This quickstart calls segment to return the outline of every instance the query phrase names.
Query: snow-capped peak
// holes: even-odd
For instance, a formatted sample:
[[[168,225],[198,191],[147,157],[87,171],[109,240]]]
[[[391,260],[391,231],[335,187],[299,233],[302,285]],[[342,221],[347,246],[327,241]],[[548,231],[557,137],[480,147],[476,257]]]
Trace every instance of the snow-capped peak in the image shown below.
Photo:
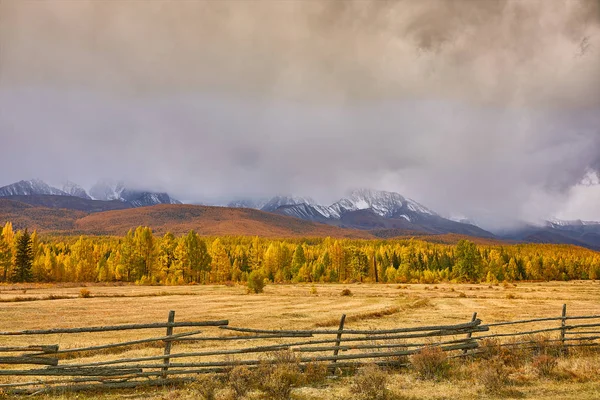
[[[397,193],[384,191],[378,191],[367,189],[358,189],[351,192],[349,196],[340,200],[329,207],[334,215],[335,213],[338,218],[345,212],[367,209],[371,209],[377,214],[384,217],[392,217],[399,211],[405,209],[416,213],[432,215],[436,215],[435,213],[413,200],[408,199]]]
[[[91,199],[91,198],[87,193],[85,189],[84,189],[79,185],[70,181],[66,181],[63,185],[62,190],[64,192],[71,196],[79,197],[85,199]]]
[[[125,190],[125,185],[123,181],[118,182],[110,180],[103,180],[98,182],[91,188],[89,193],[93,199],[106,201],[113,200],[120,200],[122,192]]]
[[[25,195],[57,195],[66,196],[68,194],[61,190],[51,186],[39,179],[33,179],[29,180],[23,180],[0,188],[0,197],[6,196]]]
[[[312,205],[316,205],[316,202],[312,199],[308,197],[284,196],[279,195],[274,197],[261,207],[261,210],[271,212],[277,210],[279,207],[286,206],[303,204]]]
[[[269,200],[268,198],[250,199],[252,198],[240,198],[230,202],[226,205],[227,207],[238,208],[247,208],[260,210],[266,205]]]
[[[119,181],[103,180],[105,181],[100,181],[91,188],[90,193],[94,199],[107,201],[112,200],[117,200],[128,203],[134,207],[150,206],[160,204],[181,204],[181,202],[172,198],[166,193],[129,189],[123,181]]]
[[[579,226],[584,225],[600,225],[600,222],[596,221],[584,221],[577,219],[579,220],[563,220],[556,218],[551,218],[545,222],[551,227]]]

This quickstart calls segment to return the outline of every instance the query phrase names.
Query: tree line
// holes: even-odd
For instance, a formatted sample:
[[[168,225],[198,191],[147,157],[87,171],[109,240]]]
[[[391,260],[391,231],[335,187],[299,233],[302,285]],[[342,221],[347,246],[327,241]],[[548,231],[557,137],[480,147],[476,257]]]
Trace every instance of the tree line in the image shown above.
[[[0,237],[0,282],[135,282],[141,284],[171,284],[246,282],[251,272],[273,282],[338,282],[433,283],[448,281],[467,282],[498,282],[502,281],[600,279],[600,253],[570,245],[526,244],[506,245],[478,245],[468,240],[461,240],[455,245],[442,244],[413,239],[359,240],[327,238],[295,239],[274,239],[240,236],[202,237],[193,231],[177,237],[170,232],[158,238],[150,228],[141,226],[121,237],[93,236],[40,236],[37,232],[15,231],[9,221],[3,228]]]

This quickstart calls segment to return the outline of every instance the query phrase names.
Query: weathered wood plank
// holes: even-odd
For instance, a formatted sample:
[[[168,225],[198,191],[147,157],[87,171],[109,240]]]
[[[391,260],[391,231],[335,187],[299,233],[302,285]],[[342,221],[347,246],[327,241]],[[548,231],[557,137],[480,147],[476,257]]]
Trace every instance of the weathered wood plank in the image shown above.
[[[120,376],[135,373],[142,373],[142,368],[118,367],[107,368],[86,368],[64,369],[59,369],[55,368],[19,370],[6,370],[0,369],[0,376]]]
[[[50,358],[30,356],[15,356],[13,357],[0,357],[0,364],[23,365],[29,364],[32,365],[45,365],[56,366],[58,363],[58,359],[54,358]]]
[[[472,328],[481,324],[481,320],[478,319],[467,323],[452,325],[443,325],[392,329],[384,330],[349,330],[347,329],[342,332],[345,334],[368,334],[366,335],[377,334],[375,335],[413,332],[435,331],[446,330],[446,331],[467,328]],[[315,335],[326,334],[334,334],[336,335],[341,331],[337,330],[268,330],[245,328],[226,326],[218,326],[221,329],[243,332],[265,334],[276,334],[299,333],[303,333]]]
[[[394,351],[371,353],[351,354],[332,356],[324,356],[300,358],[298,362],[312,362],[354,359],[366,359],[392,357],[415,354],[421,350],[419,349]],[[261,363],[276,363],[276,360],[235,360],[231,361],[218,361],[187,363],[169,363],[170,371],[174,368],[218,367],[234,366],[239,365],[257,365]],[[472,342],[446,346],[435,346],[447,351],[469,349],[473,349],[478,347],[477,341]],[[166,364],[128,364],[121,367],[126,368],[161,369],[168,365]],[[82,364],[77,366],[78,368],[96,365],[95,364]],[[135,359],[127,362],[137,362]],[[158,356],[160,360],[164,356]]]
[[[65,354],[79,352],[83,352],[100,350],[114,348],[119,347],[123,347],[151,342],[170,341],[175,341],[179,338],[196,335],[202,333],[202,331],[198,330],[197,331],[187,332],[182,333],[169,336],[158,337],[117,343],[102,345],[85,347],[68,349],[59,350],[54,353],[59,354]],[[40,355],[37,353],[33,355]]]
[[[28,346],[22,346],[4,347],[0,347],[0,352],[39,352],[43,354],[56,353],[59,347],[58,345],[32,345]]]
[[[215,321],[185,322],[166,323],[164,322],[157,323],[139,324],[129,324],[110,326],[99,326],[79,328],[60,328],[41,330],[30,330],[16,331],[0,332],[0,335],[8,336],[19,335],[36,335],[57,334],[80,333],[115,331],[143,329],[149,329],[173,327],[188,327],[211,326],[224,326],[228,325],[228,320],[219,320]]]

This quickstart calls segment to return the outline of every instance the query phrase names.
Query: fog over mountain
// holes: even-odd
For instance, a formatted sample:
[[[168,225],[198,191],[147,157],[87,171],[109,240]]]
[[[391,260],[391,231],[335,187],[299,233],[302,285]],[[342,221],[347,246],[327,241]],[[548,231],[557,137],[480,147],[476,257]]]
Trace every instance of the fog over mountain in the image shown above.
[[[123,180],[134,189],[166,192],[178,199],[190,202],[269,197],[278,193],[310,197],[329,205],[351,189],[364,187],[399,192],[444,215],[462,215],[486,227],[506,227],[519,220],[536,221],[554,216],[566,219],[600,220],[600,187],[597,174],[600,169],[600,0],[524,0],[472,1],[446,0],[400,1],[186,1],[0,0],[0,187],[32,176],[51,182],[73,181],[87,188],[104,178]]]

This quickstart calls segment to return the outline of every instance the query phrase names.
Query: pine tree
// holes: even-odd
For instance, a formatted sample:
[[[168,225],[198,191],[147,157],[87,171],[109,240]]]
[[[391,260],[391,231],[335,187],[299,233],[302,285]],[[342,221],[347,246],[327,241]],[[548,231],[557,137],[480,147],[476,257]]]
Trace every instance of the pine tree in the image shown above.
[[[478,277],[481,260],[480,256],[474,243],[467,240],[460,240],[457,245],[456,250],[456,261],[454,267],[454,271],[460,279],[472,281],[476,280]]]
[[[297,274],[300,269],[306,264],[306,259],[304,249],[302,245],[298,244],[294,252],[292,261],[291,272],[293,276]]]
[[[31,282],[33,277],[32,273],[33,253],[31,243],[31,237],[26,229],[23,234],[20,235],[17,240],[15,263],[15,269],[12,278],[13,282]]]

